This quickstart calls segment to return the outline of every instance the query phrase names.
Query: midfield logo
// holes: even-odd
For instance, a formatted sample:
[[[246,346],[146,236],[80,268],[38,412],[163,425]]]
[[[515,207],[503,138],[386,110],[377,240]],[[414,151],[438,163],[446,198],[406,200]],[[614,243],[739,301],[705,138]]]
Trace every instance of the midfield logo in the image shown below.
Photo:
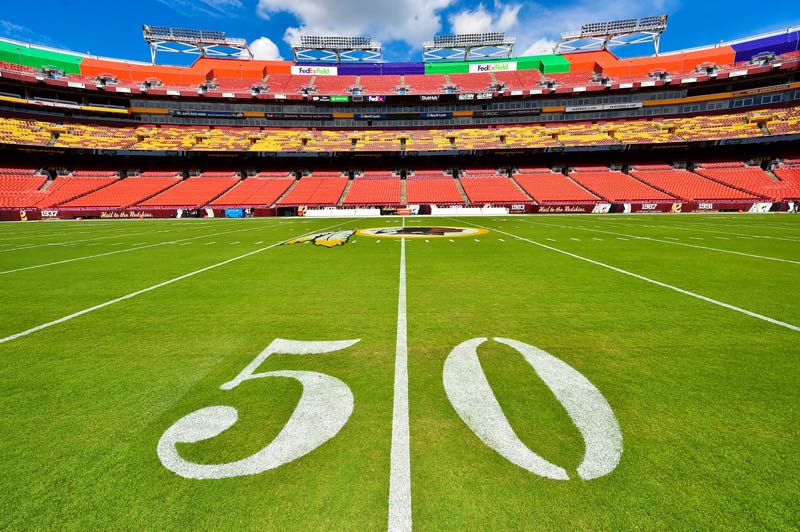
[[[417,238],[454,237],[475,236],[488,233],[488,231],[484,229],[455,227],[390,227],[388,228],[379,228],[358,230],[358,234],[362,236],[396,238]]]
[[[284,243],[284,245],[296,244],[313,243],[314,245],[329,248],[342,246],[348,242],[355,232],[354,230],[343,230],[341,231],[334,231],[315,234],[301,237],[290,240]]]

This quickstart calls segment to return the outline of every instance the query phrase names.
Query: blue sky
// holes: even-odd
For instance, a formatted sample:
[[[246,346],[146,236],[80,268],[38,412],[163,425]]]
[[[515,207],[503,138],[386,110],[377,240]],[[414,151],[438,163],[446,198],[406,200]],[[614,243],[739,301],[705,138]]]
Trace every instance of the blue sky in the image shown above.
[[[222,30],[230,36],[246,38],[260,59],[292,58],[289,43],[301,33],[320,35],[367,35],[382,42],[386,61],[421,61],[420,44],[437,34],[494,31],[503,31],[516,37],[515,55],[549,52],[561,32],[578,29],[582,23],[622,19],[666,13],[670,15],[669,26],[661,41],[662,52],[729,40],[800,24],[800,8],[795,0],[769,0],[765,5],[749,0],[710,1],[694,0],[519,1],[443,0],[141,0],[113,2],[90,0],[40,0],[34,3],[8,1],[0,13],[0,36],[102,56],[149,61],[149,49],[142,39],[141,24]],[[652,48],[641,45],[614,50],[621,56],[652,54]],[[160,64],[186,64],[194,58],[170,54],[160,54]]]

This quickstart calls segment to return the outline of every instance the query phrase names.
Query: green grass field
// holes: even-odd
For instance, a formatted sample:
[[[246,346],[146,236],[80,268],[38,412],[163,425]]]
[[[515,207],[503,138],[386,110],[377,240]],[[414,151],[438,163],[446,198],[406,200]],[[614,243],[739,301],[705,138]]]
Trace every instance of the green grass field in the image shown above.
[[[769,215],[585,216],[331,220],[283,219],[14,223],[0,224],[0,419],[0,530],[388,530],[391,471],[404,465],[392,460],[396,360],[400,352],[401,248],[405,262],[411,517],[415,530],[799,530],[800,509],[800,216]],[[290,375],[246,379],[231,389],[223,389],[277,338],[310,342],[360,339],[354,346],[321,355],[271,354],[256,372],[314,372],[338,379],[352,395],[352,412],[340,430],[309,450],[298,440],[269,448],[302,456],[272,463],[274,468],[222,478],[185,478],[166,466],[159,443],[184,416],[212,406],[235,407],[239,420],[219,435],[188,444],[189,437],[166,443],[188,468],[245,462],[243,471],[281,432],[308,388]],[[451,403],[443,381],[445,362],[456,346],[474,338],[489,338],[477,350],[485,380],[520,445],[567,472],[570,480],[554,480],[516,465],[481,440]],[[579,473],[589,442],[556,390],[581,402],[588,392],[570,380],[540,377],[519,351],[493,338],[512,339],[548,352],[584,377],[606,401],[621,434],[621,456],[596,478],[586,479]],[[344,246],[275,245],[303,234],[401,226],[484,227],[490,231],[474,236],[395,238],[354,234]],[[311,436],[344,411],[317,406],[298,434]],[[478,410],[470,424],[498,418],[481,409],[487,395],[466,391]],[[590,429],[609,432],[594,401],[588,408]],[[196,441],[226,427],[192,424]]]

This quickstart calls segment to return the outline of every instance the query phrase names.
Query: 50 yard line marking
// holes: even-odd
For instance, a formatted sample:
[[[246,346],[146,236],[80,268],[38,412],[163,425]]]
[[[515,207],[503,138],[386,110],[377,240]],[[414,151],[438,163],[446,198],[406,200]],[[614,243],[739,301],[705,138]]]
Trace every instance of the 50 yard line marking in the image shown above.
[[[394,389],[389,499],[388,532],[410,531],[412,527],[410,461],[409,408],[408,401],[408,362],[407,327],[405,237],[401,241],[396,352]]]
[[[466,221],[461,222],[477,227],[502,233],[522,241],[586,262],[659,286],[663,287],[694,298],[767,322],[795,331],[800,332],[800,326],[795,325],[766,316],[705,296],[662,282],[607,264],[563,250],[526,238],[494,228],[490,228]]]
[[[0,339],[0,344],[14,340],[71,320],[89,313],[158,289],[167,286],[176,282],[248,257],[279,246],[286,242],[295,238],[300,238],[321,231],[326,231],[352,222],[348,221],[324,228],[306,233],[299,236],[283,240],[270,245],[211,265],[168,280],[105,302],[76,312],[58,319],[39,325],[18,333]]]

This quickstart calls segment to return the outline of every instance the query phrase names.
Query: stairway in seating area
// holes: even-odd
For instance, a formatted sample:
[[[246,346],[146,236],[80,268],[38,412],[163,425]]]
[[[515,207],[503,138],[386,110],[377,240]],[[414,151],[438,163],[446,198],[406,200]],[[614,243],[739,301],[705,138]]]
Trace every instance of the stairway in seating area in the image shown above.
[[[465,206],[469,206],[470,202],[468,197],[459,179],[458,178],[454,178],[456,183],[456,185],[462,197]]]
[[[348,181],[342,193],[342,194],[336,204],[337,207],[342,207],[344,201],[348,194],[353,183],[353,179],[348,179]]]
[[[530,194],[516,181],[513,176],[512,177],[511,175],[510,180],[517,189],[527,198],[531,201],[535,201],[534,200]]]
[[[273,205],[273,206],[277,206],[282,199],[291,192],[294,187],[296,186],[299,181],[298,177],[287,189],[287,190],[276,199]]]

